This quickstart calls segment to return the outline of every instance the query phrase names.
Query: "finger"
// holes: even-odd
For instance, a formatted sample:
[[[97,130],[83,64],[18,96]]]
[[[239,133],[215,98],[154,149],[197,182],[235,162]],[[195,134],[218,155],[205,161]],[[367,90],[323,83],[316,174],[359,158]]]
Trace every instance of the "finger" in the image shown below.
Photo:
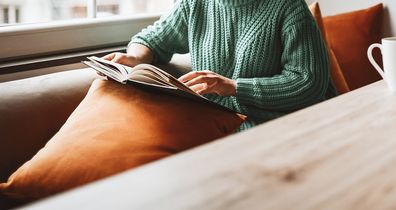
[[[198,84],[190,87],[190,89],[191,89],[195,92],[201,91],[202,90],[206,88],[204,84],[205,83],[200,83],[202,84]]]
[[[196,77],[198,74],[197,72],[190,72],[178,78],[179,81],[184,83]]]
[[[211,87],[204,83],[200,83],[202,84],[198,84],[191,87],[192,90],[197,93],[201,95],[205,94],[214,93],[214,92]]]
[[[208,94],[212,93],[216,93],[210,89],[201,89],[203,90],[199,90],[195,92],[198,93],[200,95]]]
[[[213,87],[217,85],[217,79],[214,77],[203,76],[199,76],[191,80],[184,84],[187,86],[192,86],[198,84],[203,83],[207,86],[209,87]]]
[[[106,55],[102,57],[103,59],[111,61],[114,57],[115,57],[116,53],[113,53]]]
[[[120,63],[120,65],[124,57],[124,55],[120,53],[115,53],[115,55],[111,61],[116,63]]]
[[[118,63],[124,65],[128,66],[133,67],[137,65],[136,60],[132,57],[128,57],[128,55],[123,53],[117,53],[117,55],[113,58],[112,62]]]
[[[196,71],[192,72],[190,72],[180,77],[178,80],[184,83],[191,80],[191,79],[195,79],[194,78],[204,74],[206,74],[206,72]]]
[[[199,76],[197,77],[196,77],[192,79],[185,83],[185,85],[189,87],[200,83],[206,83],[210,82],[207,80],[209,79],[203,76]]]
[[[211,87],[216,85],[217,81],[215,78],[212,77],[202,76],[203,75],[199,76],[185,83],[185,85],[189,87],[197,84],[205,84],[207,86],[211,86]]]

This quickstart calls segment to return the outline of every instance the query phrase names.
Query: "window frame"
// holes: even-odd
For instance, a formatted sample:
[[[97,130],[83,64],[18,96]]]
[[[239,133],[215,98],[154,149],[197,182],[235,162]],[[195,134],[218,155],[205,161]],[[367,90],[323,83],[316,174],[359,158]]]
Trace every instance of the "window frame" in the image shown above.
[[[145,14],[129,16],[116,16],[104,18],[95,18],[79,19],[63,21],[56,21],[47,23],[25,24],[4,27],[0,27],[0,63],[9,62],[23,59],[27,59],[57,54],[68,53],[126,45],[132,36],[157,20],[162,14]]]
[[[163,13],[150,13],[136,14],[129,16],[121,16],[117,15],[113,16],[97,18],[97,0],[87,0],[87,18],[64,20],[42,23],[8,25],[0,28],[0,75],[28,71],[37,69],[50,68],[58,66],[67,66],[73,64],[77,64],[87,56],[94,55],[100,56],[117,51],[125,51],[128,43],[133,35],[139,32],[144,28],[158,20]]]

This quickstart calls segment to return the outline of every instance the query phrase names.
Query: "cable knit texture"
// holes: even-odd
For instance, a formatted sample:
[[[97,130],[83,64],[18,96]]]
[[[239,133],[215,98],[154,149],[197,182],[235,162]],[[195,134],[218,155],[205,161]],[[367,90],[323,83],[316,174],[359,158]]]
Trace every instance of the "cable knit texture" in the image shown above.
[[[191,53],[193,71],[210,70],[237,81],[237,95],[230,97],[224,97],[211,94],[206,95],[208,99],[242,113],[249,117],[240,129],[244,130],[258,124],[322,101],[335,94],[334,89],[329,79],[329,66],[326,48],[316,24],[304,0],[179,0],[171,12],[132,38],[131,43],[139,43],[148,47],[154,52],[156,62],[165,63],[169,61],[174,53]]]

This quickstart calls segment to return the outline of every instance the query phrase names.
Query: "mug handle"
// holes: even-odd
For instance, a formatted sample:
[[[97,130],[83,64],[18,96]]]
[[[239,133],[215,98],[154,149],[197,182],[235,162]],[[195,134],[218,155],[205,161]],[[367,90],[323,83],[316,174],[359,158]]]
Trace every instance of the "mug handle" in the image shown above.
[[[381,68],[377,63],[373,57],[372,54],[373,49],[378,48],[381,50],[381,54],[382,52],[382,46],[383,45],[375,43],[377,44],[373,44],[369,47],[367,52],[368,58],[371,63],[375,68],[381,76],[381,77],[385,79],[385,75],[384,72]]]

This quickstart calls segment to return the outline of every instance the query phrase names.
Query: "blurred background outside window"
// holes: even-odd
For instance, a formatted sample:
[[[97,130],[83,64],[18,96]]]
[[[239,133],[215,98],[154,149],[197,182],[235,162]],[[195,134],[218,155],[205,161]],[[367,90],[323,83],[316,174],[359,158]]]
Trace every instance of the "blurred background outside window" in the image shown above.
[[[87,10],[91,5],[88,0],[0,0],[0,26],[11,25],[23,23],[39,23],[60,20],[64,20],[80,18],[88,18]],[[172,8],[174,0],[96,0],[96,13],[98,18],[116,15],[125,15],[130,16],[135,14],[150,13],[155,13],[166,12]]]

